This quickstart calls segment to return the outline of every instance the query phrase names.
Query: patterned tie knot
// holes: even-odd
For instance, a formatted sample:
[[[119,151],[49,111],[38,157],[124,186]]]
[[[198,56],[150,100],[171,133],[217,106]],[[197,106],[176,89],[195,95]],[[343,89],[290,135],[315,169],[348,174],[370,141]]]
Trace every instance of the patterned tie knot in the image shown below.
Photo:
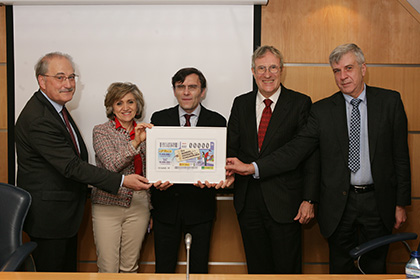
[[[269,99],[265,99],[264,102],[266,106],[267,107],[272,106],[270,105],[274,102],[273,101]]]
[[[353,107],[358,107],[359,105],[362,101],[361,99],[352,99],[350,102],[351,105],[353,105]]]

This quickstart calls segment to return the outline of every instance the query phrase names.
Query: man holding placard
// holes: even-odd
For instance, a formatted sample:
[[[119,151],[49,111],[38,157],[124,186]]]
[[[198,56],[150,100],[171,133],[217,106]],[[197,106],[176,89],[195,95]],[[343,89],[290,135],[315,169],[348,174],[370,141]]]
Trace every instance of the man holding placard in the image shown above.
[[[216,208],[215,193],[215,188],[200,188],[192,184],[175,184],[152,188],[152,202],[153,208],[152,212],[154,231],[156,266],[156,273],[175,273],[179,246],[181,238],[185,233],[191,233],[193,240],[191,246],[191,256],[190,273],[207,273],[211,231]],[[206,93],[206,79],[200,71],[194,68],[182,68],[172,78],[173,92],[179,104],[174,107],[162,110],[154,113],[151,118],[151,122],[156,126],[226,127],[226,119],[218,113],[207,109],[200,104]]]

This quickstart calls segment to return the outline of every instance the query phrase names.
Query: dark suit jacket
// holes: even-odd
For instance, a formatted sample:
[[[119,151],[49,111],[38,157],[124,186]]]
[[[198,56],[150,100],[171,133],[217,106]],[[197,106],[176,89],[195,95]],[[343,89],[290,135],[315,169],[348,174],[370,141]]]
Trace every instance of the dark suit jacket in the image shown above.
[[[314,104],[306,127],[299,133],[299,137],[267,158],[257,161],[262,170],[261,174],[262,178],[273,175],[266,171],[268,166],[275,164],[278,168],[275,173],[286,171],[293,168],[314,148],[319,146],[321,161],[321,182],[320,199],[318,220],[322,234],[327,238],[334,232],[342,216],[346,205],[350,183],[350,172],[348,168],[348,134],[345,101],[342,93],[338,92],[333,95]],[[374,183],[376,200],[382,220],[388,229],[392,229],[395,219],[395,205],[403,206],[411,204],[411,189],[410,166],[407,139],[407,120],[399,92],[367,86],[366,92],[368,113],[368,126],[369,148],[371,167]]]
[[[212,220],[215,216],[215,209],[216,205],[214,188],[208,188],[202,189],[190,184],[175,184],[163,192],[152,187],[152,194],[151,198],[153,208],[152,212],[153,218],[166,223],[174,224],[179,213],[183,213],[183,221],[187,224],[196,224]],[[180,126],[179,118],[178,105],[177,106],[159,111],[154,113],[151,118],[151,123],[157,126]],[[206,127],[226,127],[226,121],[224,117],[218,113],[207,109],[202,106],[198,120],[197,126]]]
[[[66,238],[74,236],[77,232],[82,219],[87,193],[87,184],[91,184],[112,193],[117,193],[122,179],[121,175],[88,164],[88,153],[84,142],[76,125],[70,115],[70,121],[76,132],[80,146],[81,154],[80,159],[78,156],[68,131],[62,119],[49,101],[38,90],[29,100],[22,111],[17,121],[15,129],[18,164],[17,185],[31,193],[32,203],[23,228],[29,235],[40,238]]]
[[[260,152],[258,150],[258,139],[256,120],[256,103],[257,91],[251,92],[235,98],[231,111],[228,126],[228,156],[237,158],[246,163],[250,163],[266,157],[290,141],[298,132],[306,122],[311,105],[311,99],[306,95],[287,89],[282,85],[280,96],[273,111],[271,119]],[[265,203],[272,218],[279,223],[291,223],[298,212],[299,206],[303,199],[318,201],[319,171],[317,156],[313,155],[311,159],[287,173],[261,177],[260,184]],[[235,174],[235,207],[238,214],[243,210],[248,185],[253,176],[242,176]],[[276,170],[277,166],[272,164],[261,167],[258,163],[260,174],[264,174],[264,169]]]

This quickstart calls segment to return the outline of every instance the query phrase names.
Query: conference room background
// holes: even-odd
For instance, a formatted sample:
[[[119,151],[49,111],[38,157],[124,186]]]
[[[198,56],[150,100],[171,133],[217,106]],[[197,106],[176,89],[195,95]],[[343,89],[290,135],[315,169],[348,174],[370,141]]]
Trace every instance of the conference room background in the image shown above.
[[[250,56],[256,44],[274,45],[283,52],[286,64],[282,79],[286,87],[306,93],[315,101],[328,96],[337,91],[331,70],[328,64],[328,55],[335,46],[343,43],[354,42],[364,51],[368,65],[366,80],[367,84],[396,90],[401,92],[408,118],[410,155],[412,166],[412,206],[408,207],[408,221],[400,231],[420,232],[420,172],[420,119],[419,103],[420,69],[420,14],[405,0],[317,0],[313,1],[271,0],[267,5],[251,7],[246,13],[253,17],[251,24],[247,23],[240,27],[252,34],[241,51],[234,45],[227,44],[225,40],[220,40],[212,47],[224,50],[236,58],[237,52],[244,53],[233,63],[198,64],[199,60],[188,61],[184,54],[172,53],[179,60],[170,69],[166,67],[167,60],[162,62],[157,58],[152,62],[153,68],[140,75],[136,71],[144,66],[134,60],[126,59],[118,61],[119,48],[124,44],[114,45],[109,55],[100,55],[104,63],[108,63],[106,70],[99,66],[97,75],[85,76],[88,71],[96,66],[89,56],[96,56],[98,45],[93,45],[93,49],[81,39],[72,43],[82,45],[85,53],[76,54],[75,61],[84,77],[78,87],[76,101],[70,107],[78,123],[85,123],[87,114],[95,123],[104,122],[103,98],[107,85],[116,79],[136,82],[144,92],[149,116],[155,110],[175,104],[170,87],[170,77],[177,69],[185,66],[182,62],[201,68],[209,81],[209,92],[203,104],[212,109],[221,111],[226,118],[234,97],[252,88],[252,77],[250,71]],[[25,29],[20,29],[14,9],[23,7],[0,6],[0,181],[14,183],[15,171],[13,125],[19,110],[37,88],[32,66],[37,62],[25,57],[24,63],[18,62],[19,57],[30,55],[38,59],[43,54],[35,50],[35,42],[27,41],[21,50],[13,50],[19,34],[27,38],[37,37],[37,34],[25,34]],[[242,242],[231,195],[218,195],[218,211],[213,232],[209,271],[213,273],[246,273],[246,268]],[[328,248],[325,239],[320,235],[318,225],[315,221],[303,228],[303,273],[328,273]],[[91,227],[90,204],[88,200],[84,220],[79,235],[79,271],[96,271],[96,257]],[[403,268],[409,257],[402,246],[392,245],[388,260],[388,271],[392,273],[403,273]],[[140,272],[154,272],[153,233],[146,238],[142,251]],[[158,83],[165,86],[161,91],[165,96],[154,101],[149,95],[154,95],[156,88],[143,86],[149,77],[157,78]],[[226,72],[242,73],[238,82],[225,81]],[[181,247],[178,271],[185,271],[185,251]],[[87,145],[91,147],[90,135],[93,124],[83,134]],[[76,25],[77,31],[67,33],[70,43],[78,31],[82,32],[83,26]],[[132,69],[129,76],[116,75],[122,68]],[[19,83],[20,79],[30,79],[32,84],[21,88]],[[207,32],[208,42],[223,28],[218,26],[217,32]],[[82,108],[82,104],[97,108],[91,118],[88,107]],[[213,74],[209,66],[215,66],[222,72]],[[97,84],[98,88],[90,90],[91,84]],[[75,55],[71,50],[60,50]],[[92,12],[91,8],[87,8],[85,13]],[[92,101],[92,94],[99,94]],[[66,27],[57,30],[67,32]],[[137,10],[142,6],[132,6]],[[162,10],[169,8],[161,5]],[[410,244],[417,246],[417,241]],[[180,7],[173,6],[174,11]],[[232,87],[224,91],[228,85]]]

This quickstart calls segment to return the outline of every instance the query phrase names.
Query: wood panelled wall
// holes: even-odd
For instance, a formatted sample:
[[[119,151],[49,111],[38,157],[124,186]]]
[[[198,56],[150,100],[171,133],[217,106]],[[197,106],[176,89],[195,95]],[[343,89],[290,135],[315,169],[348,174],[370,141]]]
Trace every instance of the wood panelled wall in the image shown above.
[[[420,232],[420,173],[416,172],[420,167],[420,112],[418,108],[420,100],[420,15],[404,0],[269,0],[268,6],[262,6],[262,27],[261,38],[262,44],[274,45],[283,52],[286,66],[282,80],[286,87],[308,94],[315,101],[333,94],[337,89],[328,62],[329,53],[339,44],[353,42],[359,45],[365,53],[368,69],[366,80],[367,84],[396,90],[401,93],[409,121],[409,142],[412,167],[412,206],[408,207],[409,220],[400,231]],[[209,271],[213,273],[246,273],[244,252],[232,200],[223,196],[218,202],[217,216],[213,232]],[[328,273],[328,248],[326,240],[321,236],[316,220],[303,227],[303,264],[304,273]],[[0,6],[0,152],[1,156],[0,169],[0,181],[7,182],[7,167],[6,150],[7,145],[6,96],[6,55],[4,7]],[[79,271],[96,271],[96,256],[92,233],[90,206],[88,201],[86,208],[85,218],[79,233]],[[392,245],[388,261],[388,272],[401,273],[409,256],[400,245]],[[147,236],[142,250],[140,272],[154,272],[153,232]],[[181,245],[180,261],[185,262],[185,251]],[[180,264],[177,269],[178,273],[185,271],[185,266]],[[418,241],[410,242],[413,247],[417,247]]]

